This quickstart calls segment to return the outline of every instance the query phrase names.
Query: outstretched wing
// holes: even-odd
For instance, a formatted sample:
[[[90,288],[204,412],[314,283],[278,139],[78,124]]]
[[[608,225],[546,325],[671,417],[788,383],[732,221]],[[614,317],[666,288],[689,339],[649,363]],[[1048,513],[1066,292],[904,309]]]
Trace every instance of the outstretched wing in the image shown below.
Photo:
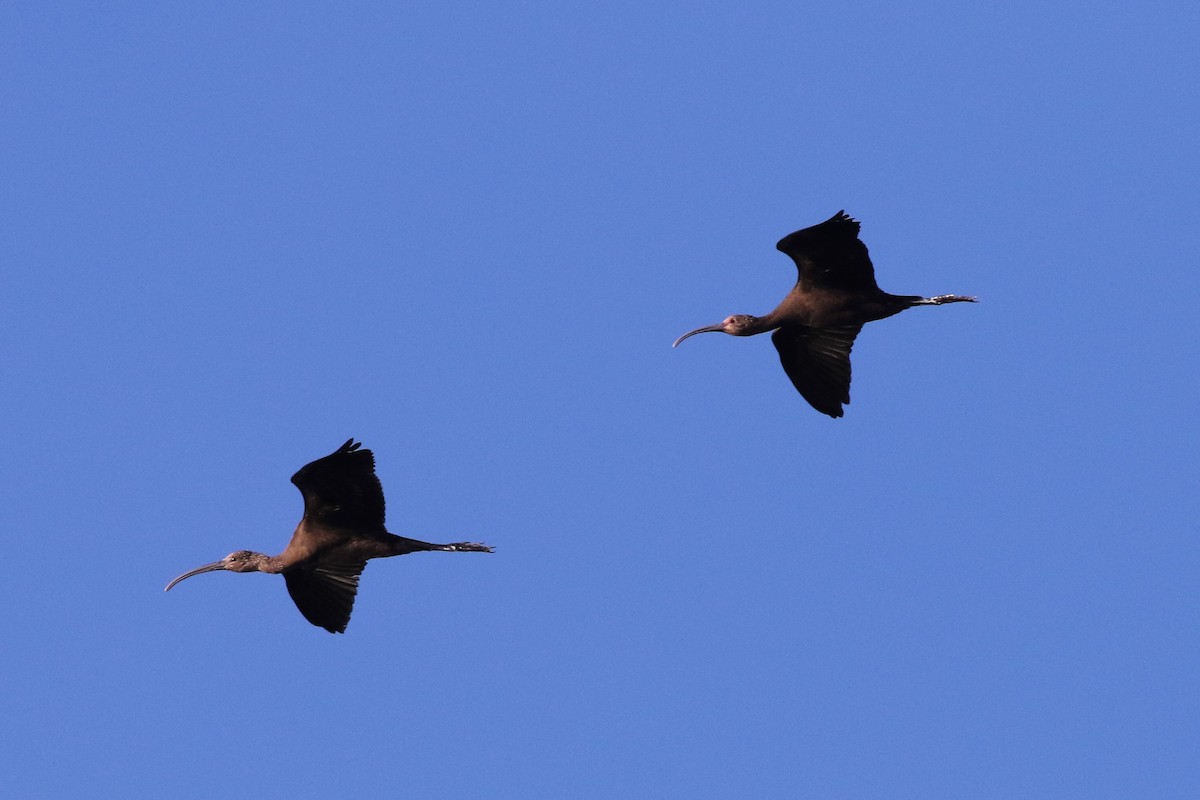
[[[287,589],[298,609],[309,622],[332,633],[343,633],[348,625],[357,591],[360,576],[366,565],[365,561],[344,563],[319,563],[294,569],[284,573]]]
[[[335,527],[364,531],[384,530],[385,504],[381,485],[374,471],[374,458],[371,450],[359,450],[360,444],[350,439],[332,454],[309,463],[294,474],[290,480],[301,490],[305,502],[304,519]]]
[[[777,249],[792,258],[798,268],[800,284],[806,288],[815,287],[839,289],[856,293],[871,293],[879,291],[866,245],[858,237],[861,224],[841,211],[826,221],[790,234],[777,243]]]
[[[851,378],[850,354],[854,341],[862,326],[852,326],[822,329],[789,325],[773,331],[772,340],[779,354],[783,368],[797,390],[816,410],[835,418],[843,416],[843,405],[850,402],[849,389]]]

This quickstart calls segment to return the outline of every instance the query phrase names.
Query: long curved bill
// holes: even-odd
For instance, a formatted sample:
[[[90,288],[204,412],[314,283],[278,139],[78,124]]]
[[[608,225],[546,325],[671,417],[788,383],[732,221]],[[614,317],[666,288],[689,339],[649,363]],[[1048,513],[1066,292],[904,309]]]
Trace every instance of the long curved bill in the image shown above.
[[[679,343],[694,335],[705,332],[723,332],[724,329],[722,324],[717,324],[699,328],[688,332],[679,337],[673,344],[672,347],[677,347]]]
[[[169,590],[178,583],[190,577],[207,572],[224,569],[225,567],[224,561],[218,561],[200,567],[185,573],[177,577],[173,580],[165,587],[164,592]]]

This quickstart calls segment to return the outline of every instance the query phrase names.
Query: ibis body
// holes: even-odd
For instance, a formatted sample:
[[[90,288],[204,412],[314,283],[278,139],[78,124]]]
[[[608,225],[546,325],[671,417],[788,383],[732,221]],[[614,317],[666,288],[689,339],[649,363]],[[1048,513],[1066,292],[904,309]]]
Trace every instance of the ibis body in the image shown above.
[[[334,633],[344,633],[350,617],[361,574],[369,559],[401,555],[418,551],[491,552],[493,548],[477,543],[434,544],[389,533],[384,525],[385,505],[381,484],[374,471],[374,454],[350,439],[338,450],[301,468],[290,478],[304,496],[304,514],[285,550],[275,557],[247,550],[235,551],[221,560],[181,574],[167,585],[165,592],[187,577],[218,570],[283,574],[289,594],[302,614],[312,624]]]
[[[893,295],[879,289],[865,244],[858,237],[861,224],[841,211],[825,222],[789,234],[778,242],[776,248],[793,259],[798,270],[798,282],[775,310],[764,316],[734,315],[717,324],[695,329],[679,337],[673,346],[700,332],[722,332],[737,336],[749,336],[770,331],[784,370],[797,390],[816,410],[835,418],[843,416],[843,404],[849,404],[850,354],[855,338],[867,322],[883,319],[915,306],[977,301],[974,297],[943,295],[932,297]]]

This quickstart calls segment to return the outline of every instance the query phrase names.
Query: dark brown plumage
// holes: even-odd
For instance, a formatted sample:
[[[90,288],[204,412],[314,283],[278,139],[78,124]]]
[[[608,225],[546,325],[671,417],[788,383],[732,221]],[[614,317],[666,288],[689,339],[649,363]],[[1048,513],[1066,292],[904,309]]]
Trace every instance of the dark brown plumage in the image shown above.
[[[849,388],[851,379],[850,354],[855,339],[865,323],[891,316],[913,306],[977,301],[972,296],[942,295],[929,298],[891,295],[879,289],[865,244],[858,237],[861,224],[841,211],[825,222],[792,233],[777,242],[777,249],[791,257],[799,270],[797,284],[774,311],[764,316],[732,315],[720,323],[692,330],[678,338],[673,346],[698,333],[718,331],[737,336],[751,336],[773,329],[772,339],[784,369],[796,389],[816,410],[835,418],[843,416],[843,405],[850,403]]]
[[[276,557],[243,550],[177,577],[168,584],[165,591],[188,577],[215,570],[281,573],[295,605],[310,623],[336,633],[344,632],[350,617],[360,577],[368,559],[394,556],[419,551],[492,552],[492,547],[475,543],[433,544],[392,534],[385,529],[385,504],[382,488],[374,470],[374,455],[350,439],[333,453],[304,466],[290,478],[304,496],[305,512],[286,549]]]

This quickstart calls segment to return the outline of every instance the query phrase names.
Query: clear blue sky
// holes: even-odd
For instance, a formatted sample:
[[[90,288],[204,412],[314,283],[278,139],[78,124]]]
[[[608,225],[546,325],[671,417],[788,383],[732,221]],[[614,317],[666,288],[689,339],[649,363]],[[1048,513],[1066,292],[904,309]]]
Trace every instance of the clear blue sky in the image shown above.
[[[1192,798],[1200,788],[1197,301],[1200,13],[1195,3],[355,3],[7,3],[0,7],[0,337],[5,609],[0,780],[11,797],[816,798]],[[813,412],[790,387],[768,338],[698,337],[672,351],[675,336],[730,314],[768,312],[795,279],[775,240],[844,208],[859,219],[885,290],[980,295],[981,304],[920,309],[868,326],[855,347],[853,401],[840,421]],[[417,554],[370,564],[347,635],[335,637],[304,622],[277,576],[213,573],[162,594],[172,576],[240,548],[281,551],[302,511],[290,474],[353,435],[375,451],[394,532],[439,541],[486,540],[496,555]]]

